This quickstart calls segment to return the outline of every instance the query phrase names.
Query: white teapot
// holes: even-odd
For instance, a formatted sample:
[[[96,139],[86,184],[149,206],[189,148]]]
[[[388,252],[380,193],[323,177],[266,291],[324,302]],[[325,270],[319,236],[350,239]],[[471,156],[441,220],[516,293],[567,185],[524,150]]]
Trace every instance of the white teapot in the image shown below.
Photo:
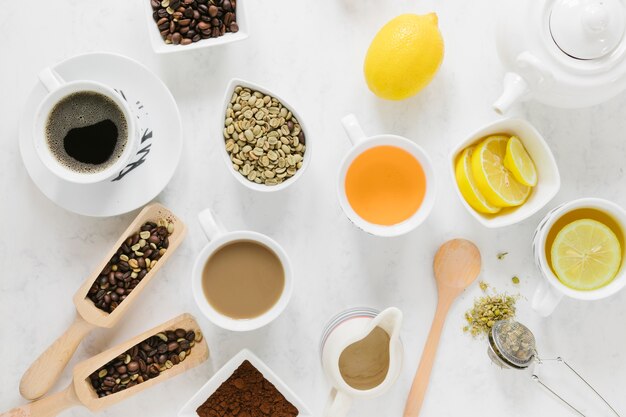
[[[515,102],[532,99],[555,107],[574,108],[592,106],[614,97],[626,88],[626,43],[624,39],[626,23],[626,0],[499,0],[500,11],[497,24],[497,50],[507,70],[504,80],[504,90],[493,106],[498,113],[505,113]]]

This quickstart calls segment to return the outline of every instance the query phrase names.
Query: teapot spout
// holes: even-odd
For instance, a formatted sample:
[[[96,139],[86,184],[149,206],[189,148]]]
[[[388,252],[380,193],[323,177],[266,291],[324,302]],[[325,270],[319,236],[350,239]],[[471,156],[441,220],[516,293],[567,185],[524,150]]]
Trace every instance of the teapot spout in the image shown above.
[[[513,104],[529,95],[530,89],[526,80],[516,73],[510,72],[505,74],[504,83],[504,90],[501,96],[494,102],[493,107],[498,114],[503,114],[507,112]]]

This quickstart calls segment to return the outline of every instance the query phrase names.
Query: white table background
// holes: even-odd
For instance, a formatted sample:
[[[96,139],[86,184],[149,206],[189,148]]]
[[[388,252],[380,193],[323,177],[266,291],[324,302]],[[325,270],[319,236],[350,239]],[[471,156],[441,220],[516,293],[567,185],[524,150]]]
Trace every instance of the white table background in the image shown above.
[[[327,318],[350,306],[400,307],[405,315],[402,336],[406,348],[405,365],[399,380],[385,397],[357,402],[350,415],[363,417],[400,416],[434,312],[436,295],[430,262],[441,242],[459,236],[475,240],[483,253],[484,266],[481,278],[501,289],[530,299],[538,278],[532,262],[530,242],[535,227],[548,208],[519,225],[499,230],[484,229],[466,213],[455,195],[447,169],[449,149],[470,132],[497,118],[490,105],[500,92],[503,70],[496,55],[493,36],[494,16],[491,0],[418,1],[366,0],[276,1],[247,0],[251,35],[247,41],[213,49],[157,57],[150,48],[141,1],[115,0],[97,1],[60,0],[31,2],[3,1],[0,16],[0,269],[0,410],[23,404],[18,392],[19,379],[31,362],[73,321],[72,295],[136,213],[103,220],[70,214],[46,199],[31,181],[23,167],[17,146],[18,114],[41,68],[80,53],[103,50],[120,53],[139,60],[158,74],[170,88],[180,107],[184,128],[184,151],[178,172],[158,199],[189,223],[190,232],[185,242],[115,329],[94,331],[82,344],[54,390],[69,383],[71,365],[187,310],[198,317],[213,352],[207,364],[100,413],[104,416],[173,416],[188,398],[228,359],[245,346],[256,353],[319,415],[330,390],[320,367],[318,341]],[[270,235],[287,248],[296,270],[295,293],[285,313],[267,328],[241,335],[220,330],[201,317],[193,302],[189,285],[192,262],[205,242],[195,216],[204,207],[212,207],[228,228],[256,230]],[[424,147],[433,159],[440,186],[438,202],[428,221],[409,235],[392,239],[373,238],[356,229],[342,214],[336,198],[336,178],[339,161],[350,146],[338,120],[351,111],[358,116],[367,134],[387,132],[407,136]],[[237,184],[218,156],[222,145],[214,123],[228,79],[236,76],[262,84],[284,96],[296,106],[310,126],[309,141],[315,141],[315,159],[298,185],[278,194],[258,195]],[[569,416],[569,412],[519,372],[499,370],[488,361],[485,341],[476,341],[462,333],[463,313],[481,291],[474,285],[454,305],[446,325],[422,416]],[[626,206],[625,156],[626,98],[625,94],[601,106],[583,110],[559,110],[534,103],[518,107],[513,114],[527,118],[545,135],[557,159],[563,182],[561,191],[548,207],[581,196],[606,197]],[[589,304],[565,299],[551,318],[541,319],[531,311],[525,298],[519,301],[519,319],[533,328],[544,356],[559,354],[565,357],[623,412],[626,408],[626,291],[610,299]],[[363,56],[374,34],[388,20],[403,12],[423,13],[437,11],[446,46],[445,61],[434,82],[417,97],[397,103],[378,100],[367,90],[362,73]],[[85,408],[74,408],[63,416],[90,416]],[[518,288],[510,282],[514,274],[522,279]],[[510,252],[505,260],[495,259],[501,250]]]

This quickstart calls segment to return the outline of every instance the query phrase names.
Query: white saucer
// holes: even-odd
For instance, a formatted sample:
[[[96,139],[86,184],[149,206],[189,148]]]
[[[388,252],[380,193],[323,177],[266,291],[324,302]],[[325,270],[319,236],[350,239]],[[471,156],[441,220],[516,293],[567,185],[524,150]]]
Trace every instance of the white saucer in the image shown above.
[[[52,67],[65,81],[87,79],[101,82],[119,91],[130,104],[137,117],[142,136],[137,153],[115,179],[97,184],[86,185],[70,183],[60,179],[48,171],[37,156],[32,139],[33,126],[36,109],[47,93],[39,81],[29,95],[20,118],[19,143],[22,159],[31,178],[45,196],[60,206],[72,212],[88,216],[105,217],[125,213],[141,207],[156,197],[165,187],[172,177],[178,165],[182,151],[182,126],[177,104],[165,84],[153,73],[141,64],[127,57],[109,53],[90,53],[70,58]]]

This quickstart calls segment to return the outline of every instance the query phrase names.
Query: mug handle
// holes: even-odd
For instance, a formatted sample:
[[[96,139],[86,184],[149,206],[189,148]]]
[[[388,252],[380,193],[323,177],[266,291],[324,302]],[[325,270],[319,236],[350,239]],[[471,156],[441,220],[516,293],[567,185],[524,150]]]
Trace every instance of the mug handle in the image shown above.
[[[532,308],[543,317],[547,317],[551,314],[562,299],[563,295],[554,290],[546,280],[542,279],[539,283],[532,300]]]
[[[350,408],[352,404],[352,398],[344,393],[333,388],[331,391],[331,395],[323,417],[344,417],[347,415]]]
[[[200,223],[201,227],[209,241],[211,241],[222,235],[226,233],[226,230],[219,221],[217,221],[215,216],[211,209],[207,208],[198,214],[198,219]]]
[[[364,132],[358,122],[358,120],[354,114],[350,114],[342,118],[341,122],[346,133],[352,144],[355,145],[361,142],[367,138]]]
[[[65,82],[59,74],[51,68],[47,67],[41,71],[38,75],[40,81],[49,92],[51,92],[62,86]]]

